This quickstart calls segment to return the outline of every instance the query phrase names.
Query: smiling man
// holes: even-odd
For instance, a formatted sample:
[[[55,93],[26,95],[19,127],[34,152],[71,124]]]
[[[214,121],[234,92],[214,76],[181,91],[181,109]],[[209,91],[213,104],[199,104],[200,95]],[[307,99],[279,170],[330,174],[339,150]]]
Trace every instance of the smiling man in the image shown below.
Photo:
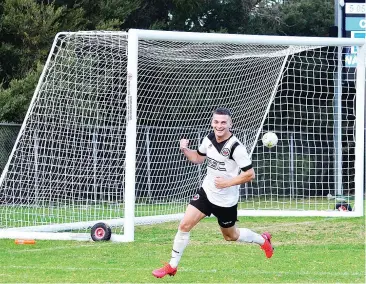
[[[187,208],[184,216],[179,225],[177,233],[174,240],[171,259],[164,267],[157,269],[152,272],[155,277],[161,278],[167,275],[173,276],[176,274],[178,265],[184,250],[188,244],[191,230],[201,219],[212,214],[217,218],[223,236],[225,240],[259,244],[264,251],[267,258],[273,257],[273,248],[271,244],[271,235],[266,232],[260,235],[246,228],[237,228],[235,224],[237,220],[237,209],[239,197],[239,191],[240,185],[252,181],[255,176],[254,170],[252,164],[245,147],[231,132],[232,124],[231,114],[229,110],[225,108],[218,108],[213,113],[211,125],[214,131],[206,136],[197,150],[192,150],[188,148],[189,140],[183,138],[180,142],[180,149],[188,160],[196,164],[202,164],[207,158],[207,174],[203,181],[202,186],[193,197]]]

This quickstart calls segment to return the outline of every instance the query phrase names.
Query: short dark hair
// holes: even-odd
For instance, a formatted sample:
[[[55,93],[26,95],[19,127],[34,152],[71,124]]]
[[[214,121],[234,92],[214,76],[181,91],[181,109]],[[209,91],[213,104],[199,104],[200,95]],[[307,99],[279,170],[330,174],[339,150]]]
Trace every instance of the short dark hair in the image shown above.
[[[213,113],[213,114],[224,115],[229,115],[227,116],[231,117],[231,113],[229,109],[222,107],[220,107],[216,109]]]

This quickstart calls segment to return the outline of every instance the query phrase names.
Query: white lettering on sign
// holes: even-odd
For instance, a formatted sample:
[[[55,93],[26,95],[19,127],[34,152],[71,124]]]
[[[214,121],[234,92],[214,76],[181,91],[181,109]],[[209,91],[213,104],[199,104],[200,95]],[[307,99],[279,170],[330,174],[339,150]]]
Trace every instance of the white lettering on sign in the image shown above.
[[[345,57],[345,66],[348,67],[356,67],[357,59],[356,55],[348,54],[346,54]]]
[[[359,24],[362,29],[366,29],[366,19],[362,19],[364,20],[360,20]]]

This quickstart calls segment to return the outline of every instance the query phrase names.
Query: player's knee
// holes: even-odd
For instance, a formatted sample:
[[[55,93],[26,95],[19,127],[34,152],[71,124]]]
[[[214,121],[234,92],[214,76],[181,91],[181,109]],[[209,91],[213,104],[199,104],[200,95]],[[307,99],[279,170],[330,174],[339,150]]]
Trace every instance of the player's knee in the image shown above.
[[[190,226],[192,225],[186,222],[181,222],[179,225],[178,229],[183,232],[188,232],[190,231],[192,227]]]
[[[223,236],[226,241],[236,241],[237,239],[237,237],[232,235],[228,235],[224,234]]]

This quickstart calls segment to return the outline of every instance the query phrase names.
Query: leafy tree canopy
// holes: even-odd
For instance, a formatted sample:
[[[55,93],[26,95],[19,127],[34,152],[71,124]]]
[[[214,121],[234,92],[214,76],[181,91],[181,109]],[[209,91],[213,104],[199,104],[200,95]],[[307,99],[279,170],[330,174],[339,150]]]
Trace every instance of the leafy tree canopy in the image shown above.
[[[127,30],[131,28],[208,32],[291,35],[306,36],[326,36],[329,28],[333,23],[333,0],[143,0],[0,0],[0,121],[21,121],[25,114],[27,105],[34,90],[36,82],[35,76],[40,74],[40,64],[45,62],[55,35],[62,31],[93,30]]]

